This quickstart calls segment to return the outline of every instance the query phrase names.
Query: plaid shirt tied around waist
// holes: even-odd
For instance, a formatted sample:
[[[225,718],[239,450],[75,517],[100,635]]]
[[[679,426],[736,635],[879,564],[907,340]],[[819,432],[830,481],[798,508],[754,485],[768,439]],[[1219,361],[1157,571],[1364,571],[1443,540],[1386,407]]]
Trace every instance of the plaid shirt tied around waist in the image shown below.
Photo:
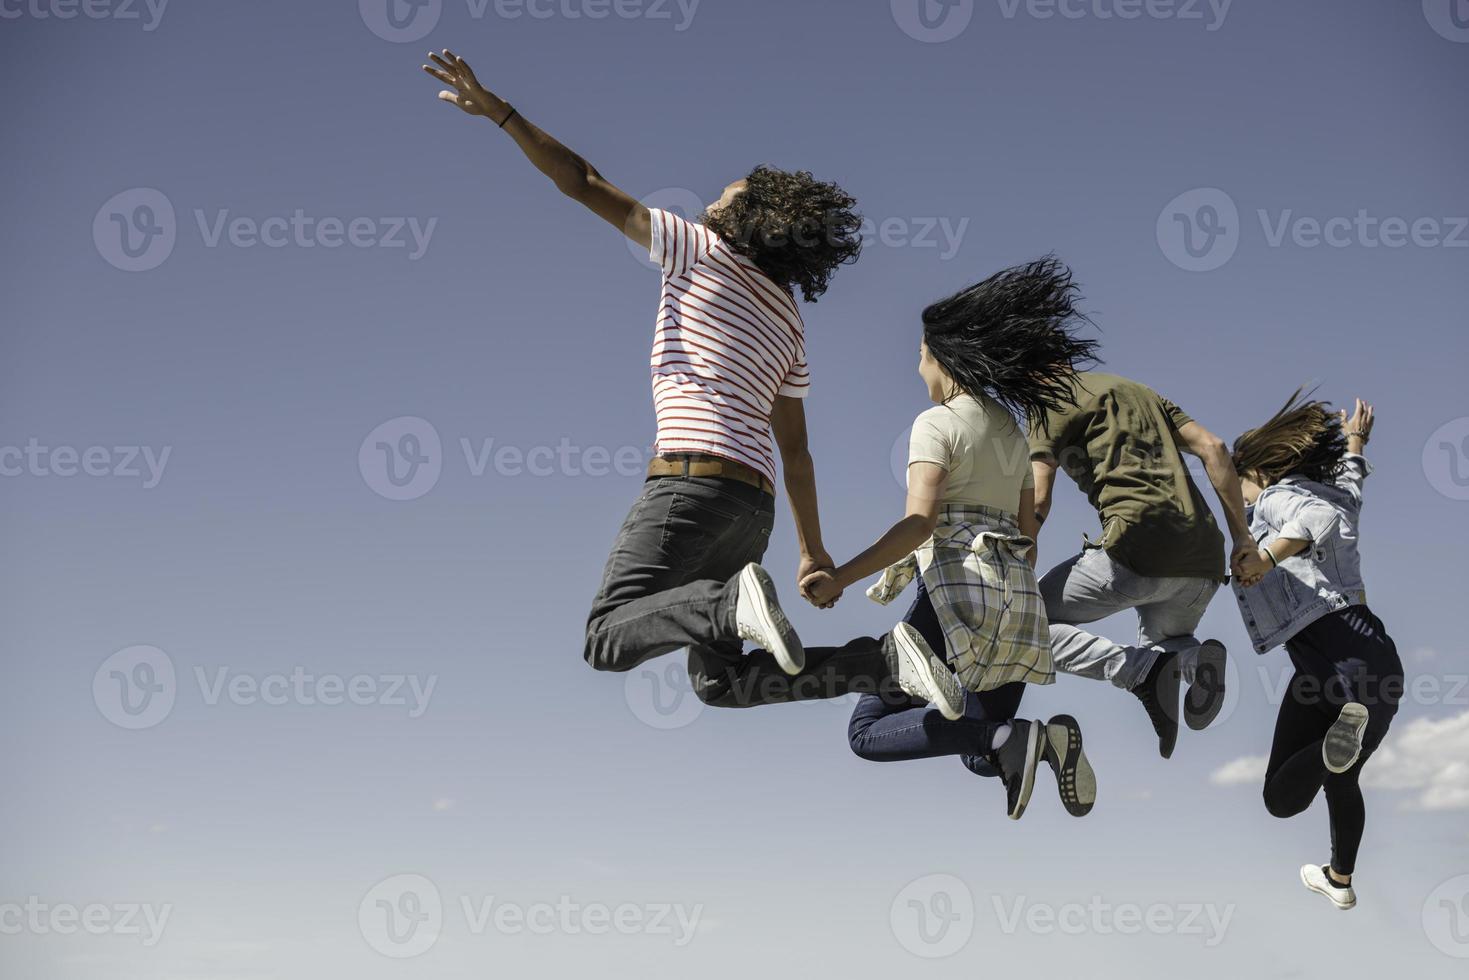
[[[947,505],[940,509],[938,524],[931,538],[909,556],[886,569],[881,579],[866,592],[869,598],[886,606],[921,574],[947,641],[947,659],[966,689],[980,693],[1017,681],[1040,685],[1055,683],[1047,619],[1035,572],[1025,558],[1036,542],[1021,534],[1013,516],[997,509],[970,505]]]

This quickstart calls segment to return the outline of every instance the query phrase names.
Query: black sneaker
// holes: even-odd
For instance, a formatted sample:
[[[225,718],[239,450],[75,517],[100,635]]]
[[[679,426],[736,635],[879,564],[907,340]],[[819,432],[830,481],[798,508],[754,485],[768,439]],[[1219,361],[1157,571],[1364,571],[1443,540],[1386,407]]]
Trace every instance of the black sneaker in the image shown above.
[[[1334,774],[1345,773],[1356,765],[1361,753],[1363,736],[1369,720],[1369,710],[1361,703],[1351,702],[1342,708],[1338,719],[1329,730],[1323,741],[1323,760],[1327,769]]]
[[[1199,652],[1194,681],[1189,687],[1184,697],[1184,716],[1190,730],[1201,731],[1207,728],[1219,714],[1225,699],[1225,675],[1227,652],[1223,644],[1216,640],[1207,640],[1202,645]]]
[[[1055,773],[1062,804],[1073,817],[1086,816],[1093,808],[1096,797],[1096,783],[1095,774],[1083,750],[1082,734],[1078,723],[1072,716],[1063,714],[1052,717],[1045,727],[1043,750],[1045,760]]]
[[[993,753],[993,760],[1007,790],[1007,813],[1011,820],[1018,820],[1023,815],[1033,792],[1036,772],[1042,757],[1043,726],[1037,723],[1017,719],[1010,722],[1011,731],[1003,746]]]
[[[1178,715],[1180,684],[1179,657],[1177,653],[1161,655],[1143,682],[1133,689],[1133,694],[1141,701],[1158,736],[1160,755],[1165,759],[1170,759],[1176,746],[1179,726]]]

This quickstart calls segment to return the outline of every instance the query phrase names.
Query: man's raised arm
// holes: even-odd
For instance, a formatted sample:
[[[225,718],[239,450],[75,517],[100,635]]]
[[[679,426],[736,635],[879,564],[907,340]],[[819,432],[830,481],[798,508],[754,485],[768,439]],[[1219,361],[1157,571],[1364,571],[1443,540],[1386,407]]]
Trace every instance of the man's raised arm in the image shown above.
[[[643,247],[651,247],[650,210],[604,178],[588,162],[526,119],[508,103],[484,87],[464,60],[446,49],[441,53],[428,55],[435,64],[422,66],[426,72],[452,89],[440,92],[438,97],[471,115],[485,117],[512,137],[532,164],[555,183],[560,191],[583,205]]]

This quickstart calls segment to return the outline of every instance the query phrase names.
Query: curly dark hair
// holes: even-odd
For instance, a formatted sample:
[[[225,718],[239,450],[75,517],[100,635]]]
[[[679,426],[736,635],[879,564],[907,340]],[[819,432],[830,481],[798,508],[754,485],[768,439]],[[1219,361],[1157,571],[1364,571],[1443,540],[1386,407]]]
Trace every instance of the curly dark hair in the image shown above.
[[[1264,424],[1241,435],[1234,445],[1233,456],[1236,469],[1241,475],[1257,474],[1270,486],[1287,476],[1301,475],[1314,482],[1327,483],[1340,473],[1348,446],[1340,416],[1331,410],[1328,402],[1309,400],[1313,392],[1300,388],[1292,395],[1283,408]]]
[[[1081,296],[1069,269],[1052,255],[1004,270],[924,310],[924,341],[930,353],[963,391],[977,397],[985,393],[1017,415],[1035,419],[1076,404],[1076,375],[1081,365],[1098,362],[1097,341],[1078,338],[1076,330],[1092,321],[1075,308]]]
[[[817,181],[809,171],[786,172],[761,164],[746,177],[747,189],[717,213],[702,215],[702,222],[727,242],[732,249],[750,259],[765,275],[791,293],[798,286],[807,302],[814,302],[824,293],[836,268],[857,261],[862,248],[860,215],[853,210],[856,200],[834,183]]]

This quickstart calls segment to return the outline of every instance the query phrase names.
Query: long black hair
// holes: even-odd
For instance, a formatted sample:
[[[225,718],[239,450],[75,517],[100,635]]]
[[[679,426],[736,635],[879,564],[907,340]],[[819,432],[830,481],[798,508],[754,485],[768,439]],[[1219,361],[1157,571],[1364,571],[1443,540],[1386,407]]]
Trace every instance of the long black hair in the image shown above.
[[[1004,270],[924,310],[924,339],[929,352],[962,390],[976,397],[984,393],[1016,414],[1034,419],[1075,404],[1075,379],[1080,366],[1098,361],[1096,341],[1078,338],[1077,331],[1092,321],[1075,308],[1081,297],[1070,270],[1052,255]]]

